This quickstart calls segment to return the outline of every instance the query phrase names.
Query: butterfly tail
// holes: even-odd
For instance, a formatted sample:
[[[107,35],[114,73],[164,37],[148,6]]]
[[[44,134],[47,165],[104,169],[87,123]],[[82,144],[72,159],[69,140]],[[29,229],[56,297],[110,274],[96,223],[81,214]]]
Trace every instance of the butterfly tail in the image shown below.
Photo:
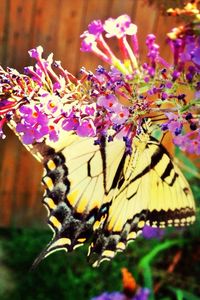
[[[43,259],[45,259],[48,255],[52,253],[52,249],[51,251],[50,248],[52,244],[55,241],[51,241],[42,251],[36,258],[33,263],[30,269],[30,271],[34,271],[36,269]]]
[[[55,238],[48,244],[47,245],[34,261],[32,265],[31,270],[34,270],[39,265],[41,261],[47,257],[49,255],[56,251],[58,251],[62,249],[68,252],[69,248],[68,250],[70,240],[66,238],[62,239],[59,239],[58,235],[57,237],[53,237]]]

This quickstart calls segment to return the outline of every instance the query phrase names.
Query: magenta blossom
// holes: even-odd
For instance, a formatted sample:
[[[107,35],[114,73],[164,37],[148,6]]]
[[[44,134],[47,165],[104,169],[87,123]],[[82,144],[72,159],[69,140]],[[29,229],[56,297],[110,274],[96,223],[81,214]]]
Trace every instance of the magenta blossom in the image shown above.
[[[117,107],[119,103],[117,98],[114,94],[110,94],[108,95],[103,95],[99,96],[97,100],[97,104],[100,106],[102,106],[108,110],[111,111],[115,111],[115,107]]]
[[[114,114],[112,114],[111,118],[111,122],[112,120],[113,124],[116,124],[120,125],[124,123],[125,123],[125,120],[126,122],[129,116],[129,110],[125,107],[123,107],[123,106],[119,104],[116,108],[115,106]]]
[[[70,112],[70,114],[65,118],[64,119],[62,123],[62,128],[67,131],[73,130],[77,130],[78,127],[80,123],[78,122],[80,122],[80,118],[77,116],[76,115],[74,112]]]
[[[81,36],[83,39],[81,43],[81,48],[80,50],[84,52],[89,52],[93,50],[94,49],[96,49],[97,45],[96,39],[95,35],[91,34],[86,31],[87,32],[84,32]]]
[[[37,46],[39,47],[29,50],[28,52],[30,56],[31,57],[36,59],[41,58],[43,52],[43,48],[41,46]]]
[[[126,35],[135,35],[137,32],[137,27],[135,24],[131,23],[131,20],[129,16],[127,15],[122,15],[115,19],[111,18],[110,18],[106,20],[103,26],[103,27],[106,32],[106,37],[109,38],[115,36],[118,38],[121,38]]]
[[[103,32],[103,25],[101,21],[102,20],[95,20],[91,22],[88,26],[88,32],[93,35],[98,36]]]
[[[181,135],[174,137],[173,142],[174,140],[175,145],[179,146],[179,148],[183,151],[185,151],[189,153],[195,153],[198,155],[200,155],[200,131],[199,129],[193,132],[188,132],[187,134],[183,135]]]
[[[50,93],[46,93],[41,96],[41,106],[40,106],[44,113],[48,114],[46,115],[52,115],[50,116],[56,117],[60,116],[63,112],[63,104],[59,96],[48,94]]]
[[[99,296],[91,299],[94,300],[148,300],[150,294],[149,289],[145,288],[141,288],[137,291],[136,295],[129,297],[124,294],[125,293],[115,292],[109,293],[105,292]]]
[[[81,121],[79,125],[76,130],[77,135],[82,137],[91,136],[95,136],[96,134],[96,129],[92,120],[90,118],[89,120],[85,120]]]

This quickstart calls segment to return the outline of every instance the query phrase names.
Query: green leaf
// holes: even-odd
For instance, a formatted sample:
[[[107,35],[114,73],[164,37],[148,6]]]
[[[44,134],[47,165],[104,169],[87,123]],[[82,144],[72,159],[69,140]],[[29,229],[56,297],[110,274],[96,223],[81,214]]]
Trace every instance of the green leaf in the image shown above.
[[[170,290],[175,293],[175,294],[177,298],[177,300],[199,300],[199,297],[191,293],[184,290],[172,287],[170,287],[169,290]]]
[[[152,261],[159,253],[160,252],[169,248],[175,245],[180,245],[180,241],[179,240],[177,241],[168,240],[164,242],[155,246],[150,252],[141,259],[139,263],[139,267],[142,269],[146,268],[146,266],[150,264]]]
[[[150,265],[152,261],[160,252],[173,246],[179,244],[180,246],[180,241],[173,241],[169,240],[157,245],[146,255],[141,259],[138,265],[141,270],[142,268],[143,273],[144,283],[145,287],[149,288],[152,292],[153,290],[153,276]],[[154,296],[153,293],[151,293],[149,299],[150,300],[154,300]]]

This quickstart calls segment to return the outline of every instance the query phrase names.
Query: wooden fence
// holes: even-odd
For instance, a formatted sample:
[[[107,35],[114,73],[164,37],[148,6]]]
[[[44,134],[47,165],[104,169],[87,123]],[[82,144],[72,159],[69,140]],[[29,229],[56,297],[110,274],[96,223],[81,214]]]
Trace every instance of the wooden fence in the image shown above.
[[[93,71],[97,65],[102,63],[90,54],[80,52],[80,41],[79,36],[87,27],[88,23],[94,19],[104,19],[109,17],[115,17],[125,13],[130,15],[134,23],[138,25],[138,31],[140,50],[143,58],[145,51],[145,36],[149,33],[154,32],[157,36],[157,41],[161,47],[161,52],[165,58],[169,59],[169,52],[165,42],[165,36],[167,31],[175,25],[175,20],[169,17],[163,16],[158,9],[153,6],[147,6],[146,1],[140,0],[50,0],[0,0],[0,64],[4,67],[9,66],[22,70],[24,66],[29,65],[34,62],[29,59],[27,51],[32,48],[41,45],[44,47],[46,55],[53,52],[56,60],[61,60],[63,66],[76,75],[82,65]],[[42,189],[40,185],[40,181],[42,174],[42,167],[23,147],[11,131],[7,130],[7,136],[6,140],[0,142],[0,225],[5,226],[16,225],[21,226],[25,226],[41,224],[46,217],[46,212],[41,203]]]

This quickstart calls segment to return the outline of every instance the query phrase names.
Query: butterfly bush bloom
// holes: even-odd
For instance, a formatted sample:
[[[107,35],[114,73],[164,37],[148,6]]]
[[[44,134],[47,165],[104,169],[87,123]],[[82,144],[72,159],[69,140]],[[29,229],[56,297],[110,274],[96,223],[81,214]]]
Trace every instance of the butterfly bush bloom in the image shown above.
[[[127,15],[122,15],[115,19],[111,18],[110,18],[106,20],[103,26],[104,31],[105,30],[107,39],[108,38],[113,37],[121,38],[126,35],[135,35],[137,32],[137,27],[135,24],[131,23],[131,20],[129,16]]]
[[[34,140],[39,141],[41,141],[43,137],[47,134],[49,130],[48,125],[49,120],[48,120],[47,116],[40,111],[36,105],[32,108],[24,105],[20,107],[19,111],[21,116],[21,123],[17,123],[16,130],[17,132],[22,134],[22,139],[23,143],[28,144],[33,143]]]
[[[122,278],[124,291],[122,292],[110,292],[112,293],[105,292],[98,296],[91,299],[92,300],[148,300],[150,295],[150,293],[149,289],[145,288],[137,288],[137,284],[136,284],[135,280],[132,275],[127,269],[124,268],[120,271],[122,271]]]
[[[90,119],[88,120],[84,120],[78,125],[77,130],[78,131],[76,131],[78,135],[83,137],[88,136],[93,136],[93,138],[96,134],[96,129],[92,120]]]
[[[110,70],[99,65],[94,73],[88,71],[83,67],[78,78],[63,68],[60,61],[54,61],[52,52],[47,58],[43,58],[43,48],[40,46],[29,51],[29,55],[36,60],[35,66],[27,66],[22,74],[11,68],[4,69],[0,66],[0,136],[4,138],[3,129],[4,123],[14,120],[17,124],[16,129],[25,144],[30,144],[34,142],[39,142],[47,138],[53,141],[57,141],[61,130],[72,131],[81,137],[90,136],[94,138],[95,143],[100,143],[102,134],[110,142],[116,138],[124,141],[127,154],[132,152],[132,140],[140,127],[145,118],[151,118],[156,124],[156,117],[160,120],[157,125],[164,132],[168,131],[172,134],[173,142],[183,150],[192,153],[199,153],[199,111],[200,101],[199,97],[200,85],[199,75],[200,71],[200,38],[198,33],[199,23],[198,19],[199,11],[194,3],[191,7],[186,5],[181,11],[170,10],[168,14],[185,14],[195,20],[187,24],[173,29],[168,35],[169,50],[171,49],[174,59],[172,64],[166,61],[161,57],[155,35],[149,33],[146,39],[146,60],[139,64],[139,50],[137,36],[137,27],[125,13],[117,18],[109,18],[105,21],[95,20],[90,23],[87,29],[81,36],[81,51],[92,52],[102,60],[110,65]],[[114,39],[117,44],[121,54],[119,59],[106,40]],[[181,87],[185,87],[188,91],[181,91]],[[194,95],[191,99],[191,89]]]
[[[106,293],[108,292],[106,292],[99,296],[91,299],[92,300],[148,300],[149,298],[149,290],[147,289],[140,289],[138,293],[134,296],[132,297],[128,297],[122,293],[118,292]]]

